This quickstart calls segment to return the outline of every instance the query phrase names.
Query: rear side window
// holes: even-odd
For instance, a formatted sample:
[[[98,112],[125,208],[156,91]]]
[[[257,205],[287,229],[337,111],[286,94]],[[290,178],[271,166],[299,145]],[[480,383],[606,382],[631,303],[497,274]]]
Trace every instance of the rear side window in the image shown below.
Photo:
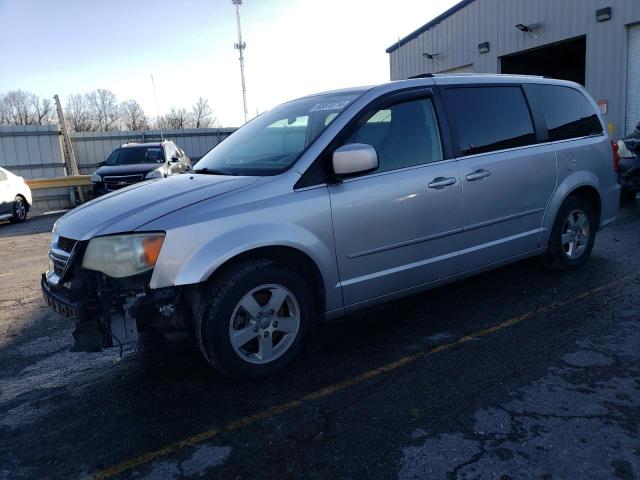
[[[492,86],[488,87],[458,87],[448,89],[446,95],[447,107],[457,131],[460,154],[464,156],[523,146],[536,143],[535,133],[530,113],[522,89],[518,86]]]
[[[588,100],[579,91],[569,87],[550,85],[531,84],[526,86],[527,95],[534,106],[543,113],[547,125],[550,141],[555,141],[600,134],[604,132],[596,112]]]
[[[0,168],[0,181],[5,181],[7,180],[7,176],[3,169]]]

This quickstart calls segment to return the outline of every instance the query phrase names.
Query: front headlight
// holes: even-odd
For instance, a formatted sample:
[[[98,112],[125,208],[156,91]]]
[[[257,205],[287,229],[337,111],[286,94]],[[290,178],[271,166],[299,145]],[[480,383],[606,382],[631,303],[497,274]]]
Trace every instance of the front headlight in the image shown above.
[[[159,178],[164,176],[164,169],[165,168],[161,167],[160,168],[153,170],[145,175],[145,179]]]
[[[148,233],[146,234],[132,234],[98,237],[91,239],[87,247],[83,258],[82,267],[87,269],[101,272],[111,277],[120,278],[127,277],[153,269],[159,256],[162,245],[165,237],[165,233]]]
[[[96,182],[101,182],[102,180],[101,176],[95,172],[91,175],[90,180],[95,183]]]

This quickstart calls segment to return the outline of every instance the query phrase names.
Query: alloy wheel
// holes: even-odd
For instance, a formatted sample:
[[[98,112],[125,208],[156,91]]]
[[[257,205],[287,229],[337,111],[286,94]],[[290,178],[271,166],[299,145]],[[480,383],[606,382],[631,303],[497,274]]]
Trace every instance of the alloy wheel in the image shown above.
[[[229,325],[229,338],[234,351],[245,361],[256,364],[266,364],[272,362],[287,352],[293,343],[300,328],[300,309],[298,301],[292,292],[282,285],[268,284],[255,288],[243,296],[236,306],[232,314]]]
[[[590,226],[589,219],[586,213],[582,209],[577,209],[570,212],[565,220],[562,231],[562,237],[561,241],[563,250],[566,256],[573,260],[582,256],[588,247],[590,240]]]
[[[21,199],[16,199],[14,205],[14,210],[16,217],[19,221],[23,221],[26,217],[26,206],[23,200]]]

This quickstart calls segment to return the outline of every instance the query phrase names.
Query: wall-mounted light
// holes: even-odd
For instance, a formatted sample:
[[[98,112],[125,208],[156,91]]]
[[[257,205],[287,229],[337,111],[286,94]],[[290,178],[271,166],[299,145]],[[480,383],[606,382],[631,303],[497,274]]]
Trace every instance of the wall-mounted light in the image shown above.
[[[481,55],[489,52],[490,50],[490,43],[488,42],[485,42],[478,44],[478,49]]]
[[[597,22],[602,22],[609,21],[612,17],[612,11],[611,7],[607,7],[599,9],[596,12],[596,18]]]
[[[529,34],[532,38],[537,38],[537,36],[534,32],[538,31],[542,25],[538,23],[527,25],[520,23],[521,24],[516,24],[515,27],[522,32],[525,33]]]
[[[438,64],[440,63],[438,57],[442,54],[438,53],[422,53],[422,56],[434,62],[434,63]]]

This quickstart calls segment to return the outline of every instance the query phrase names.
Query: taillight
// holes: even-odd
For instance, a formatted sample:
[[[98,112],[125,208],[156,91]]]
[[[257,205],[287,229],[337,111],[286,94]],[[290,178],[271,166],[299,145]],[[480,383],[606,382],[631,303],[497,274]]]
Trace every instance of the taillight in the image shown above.
[[[614,171],[618,173],[620,157],[618,152],[619,148],[618,144],[613,141],[611,141],[613,153],[613,163]]]

